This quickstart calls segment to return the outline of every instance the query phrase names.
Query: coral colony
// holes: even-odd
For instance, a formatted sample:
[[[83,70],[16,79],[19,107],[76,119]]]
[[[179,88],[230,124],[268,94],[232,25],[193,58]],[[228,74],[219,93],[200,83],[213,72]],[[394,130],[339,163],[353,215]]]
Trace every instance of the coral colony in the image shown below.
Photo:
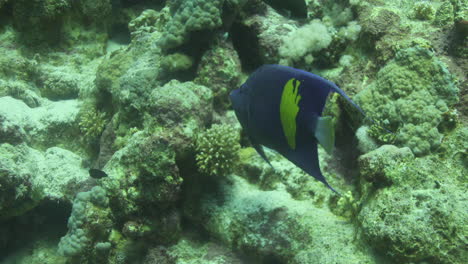
[[[348,264],[353,263],[466,264],[468,140],[467,64],[468,2],[461,0],[406,1],[396,0],[287,0],[0,0],[0,264],[18,263],[31,264],[218,264],[225,263],[266,264]],[[289,71],[256,71],[265,67],[280,67]]]

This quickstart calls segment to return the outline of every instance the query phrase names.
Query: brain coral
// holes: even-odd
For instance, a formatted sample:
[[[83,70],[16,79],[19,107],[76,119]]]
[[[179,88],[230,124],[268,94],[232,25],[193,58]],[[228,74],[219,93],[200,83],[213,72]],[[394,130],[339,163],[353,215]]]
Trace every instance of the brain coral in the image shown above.
[[[377,80],[372,83],[365,89],[357,95],[357,101],[376,119],[381,121],[390,129],[397,132],[396,143],[401,146],[408,146],[415,155],[421,156],[427,154],[440,145],[442,135],[438,128],[442,121],[443,114],[458,101],[458,89],[455,84],[454,78],[449,72],[444,64],[428,50],[420,47],[412,47],[398,52],[395,58],[379,71],[377,75]]]

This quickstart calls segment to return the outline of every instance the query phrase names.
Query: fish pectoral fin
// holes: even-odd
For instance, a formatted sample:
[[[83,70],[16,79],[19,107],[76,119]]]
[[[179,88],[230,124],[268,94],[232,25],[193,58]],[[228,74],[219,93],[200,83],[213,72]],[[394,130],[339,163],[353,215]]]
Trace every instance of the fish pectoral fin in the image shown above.
[[[263,148],[260,144],[256,144],[252,143],[253,146],[259,155],[274,169],[274,168],[268,159],[263,149]]]
[[[314,133],[315,137],[320,145],[325,149],[328,154],[331,154],[333,150],[335,142],[335,138],[334,127],[332,121],[332,117],[328,116],[324,117],[319,117],[317,120]]]

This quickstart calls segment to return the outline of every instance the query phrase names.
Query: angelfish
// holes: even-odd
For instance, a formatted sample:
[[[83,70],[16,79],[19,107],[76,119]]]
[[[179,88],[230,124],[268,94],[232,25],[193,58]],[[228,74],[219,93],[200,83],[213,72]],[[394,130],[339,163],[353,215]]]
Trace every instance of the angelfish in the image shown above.
[[[338,93],[363,114],[363,110],[358,106],[336,85],[332,82],[312,73],[290,67],[278,65],[264,65],[251,74],[245,83],[230,93],[230,98],[238,120],[245,131],[253,146],[262,158],[271,165],[264,151],[263,146],[273,149],[310,175],[323,183],[334,192],[338,193],[328,184],[321,171],[318,158],[317,142],[329,153],[332,153],[334,146],[334,128],[332,124],[332,118],[328,116],[323,117],[322,113],[328,96],[332,91]]]

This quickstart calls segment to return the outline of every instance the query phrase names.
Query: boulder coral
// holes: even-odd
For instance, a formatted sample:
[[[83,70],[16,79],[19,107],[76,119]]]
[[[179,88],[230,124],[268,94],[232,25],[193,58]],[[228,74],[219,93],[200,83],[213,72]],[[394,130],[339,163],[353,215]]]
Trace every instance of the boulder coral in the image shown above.
[[[99,186],[95,186],[90,191],[78,193],[74,201],[71,215],[68,221],[68,231],[66,235],[62,237],[58,246],[58,251],[61,255],[72,258],[74,263],[78,263],[86,260],[89,256],[94,255],[96,259],[94,261],[99,262],[106,259],[106,255],[101,254],[107,250],[103,250],[103,243],[107,243],[111,231],[112,223],[112,216],[108,206],[109,201],[106,195],[106,191]],[[92,251],[98,251],[93,254]]]
[[[222,25],[221,14],[223,1],[219,0],[211,0],[213,1],[201,0],[183,1],[177,0],[179,1],[172,1],[170,6],[173,16],[166,26],[162,36],[158,42],[162,49],[168,49],[175,48],[185,43],[188,39],[190,33],[195,31],[212,30]]]
[[[394,59],[379,71],[376,80],[360,92],[356,97],[357,102],[374,118],[381,121],[384,126],[396,133],[396,143],[401,146],[408,146],[416,156],[420,156],[428,154],[439,147],[443,136],[438,127],[443,121],[443,116],[458,100],[458,89],[453,75],[448,71],[447,66],[443,63],[430,51],[421,47],[414,47],[399,51]]]

